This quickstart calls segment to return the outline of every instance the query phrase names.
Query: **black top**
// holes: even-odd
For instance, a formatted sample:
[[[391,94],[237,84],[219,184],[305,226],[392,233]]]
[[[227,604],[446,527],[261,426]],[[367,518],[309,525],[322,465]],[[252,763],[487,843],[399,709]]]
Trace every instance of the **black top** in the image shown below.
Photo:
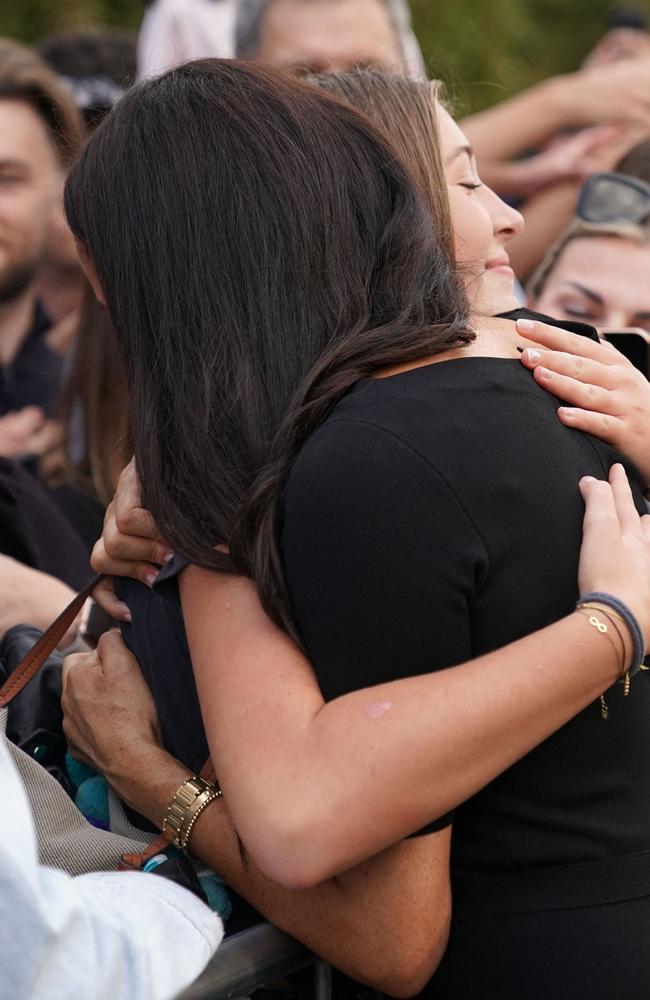
[[[0,366],[0,416],[12,411],[17,411],[29,405],[40,406],[48,417],[54,417],[59,397],[63,365],[63,358],[48,346],[45,337],[51,326],[51,321],[39,303],[36,307],[32,326],[10,365]]]
[[[160,719],[161,730],[166,748],[189,767],[199,769],[207,757],[207,746],[184,627],[178,592],[177,576],[187,563],[178,556],[161,571],[154,592],[134,579],[117,580],[117,590],[132,612],[133,625],[122,625],[125,642],[137,658],[153,693]],[[522,317],[535,318],[593,339],[598,339],[594,328],[580,323],[559,322],[525,309],[518,309],[504,314],[503,318],[514,320]],[[572,568],[572,580],[576,574]]]
[[[569,613],[575,603],[582,506],[576,483],[582,474],[604,475],[616,456],[608,447],[564,426],[557,420],[555,399],[539,388],[519,361],[463,357],[382,380],[361,382],[338,406],[298,457],[286,494],[283,539],[289,584],[298,618],[326,698],[382,680],[440,669],[503,645]],[[596,703],[455,812],[453,842],[454,922],[447,957],[425,996],[541,1000],[582,997],[585,981],[596,1000],[647,996],[646,943],[650,930],[650,891],[648,755],[650,735],[647,673],[634,679],[630,698],[624,700],[620,686],[608,691],[609,719],[604,723]],[[126,642],[139,659],[156,700],[166,747],[195,770],[204,762],[207,750],[178,599],[176,575],[185,563],[177,559],[163,570],[155,593],[132,580],[119,583],[133,614],[133,625],[124,628]],[[613,962],[614,987],[598,954],[615,940],[630,951]],[[549,949],[559,957],[557,981],[550,982]]]
[[[434,364],[385,379],[361,381],[336,407],[299,453],[284,493],[282,542],[288,585],[300,630],[326,699],[375,684],[451,666],[506,645],[567,615],[574,607],[583,510],[577,483],[582,474],[603,477],[618,456],[611,448],[559,423],[555,398],[540,390],[517,359],[464,358]],[[455,920],[608,903],[650,892],[650,853],[629,869],[619,859],[650,850],[650,680],[642,673],[626,700],[619,685],[606,694],[611,715],[606,723],[596,702],[454,813],[452,871]],[[437,981],[425,995],[464,996],[451,969],[452,992],[438,992]],[[472,955],[472,934],[463,950],[463,969]],[[592,877],[585,877],[585,863],[600,865]],[[636,488],[637,508],[645,510],[640,489]]]

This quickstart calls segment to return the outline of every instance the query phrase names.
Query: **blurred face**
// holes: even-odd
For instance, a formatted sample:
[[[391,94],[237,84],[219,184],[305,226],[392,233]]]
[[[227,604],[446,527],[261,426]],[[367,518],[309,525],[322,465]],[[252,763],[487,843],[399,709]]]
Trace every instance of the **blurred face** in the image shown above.
[[[61,195],[61,169],[44,123],[32,108],[24,101],[0,99],[0,304],[14,300],[31,284],[44,256],[50,225]]]
[[[650,244],[642,244],[616,237],[583,237],[571,240],[560,255],[539,296],[533,305],[536,309],[556,318],[585,322],[604,329],[618,329],[630,327],[640,327],[650,330]]]
[[[362,66],[373,66],[389,72],[399,72],[402,68],[402,56],[389,15],[381,0],[286,0],[273,0],[265,18],[261,47],[258,56],[259,61],[276,67],[314,72],[339,72]]]
[[[481,183],[472,150],[464,133],[443,108],[439,107],[438,119],[442,154],[449,196],[456,257],[461,269],[472,311],[482,315],[493,315],[513,309],[517,305],[514,295],[514,277],[506,247],[509,240],[522,229],[523,219],[519,213],[505,204],[492,190]]]

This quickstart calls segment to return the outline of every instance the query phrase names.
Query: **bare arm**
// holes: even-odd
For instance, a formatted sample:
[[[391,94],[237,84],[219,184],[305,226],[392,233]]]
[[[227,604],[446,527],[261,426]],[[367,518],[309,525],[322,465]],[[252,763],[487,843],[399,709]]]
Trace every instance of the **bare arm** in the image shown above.
[[[473,147],[480,167],[483,161],[511,160],[526,150],[539,146],[566,124],[560,92],[562,82],[568,78],[558,77],[538,84],[507,100],[501,102],[486,110],[463,119],[461,124]]]
[[[0,554],[0,635],[17,624],[26,623],[45,630],[70,602],[75,595],[73,590],[60,580],[48,574],[25,565],[4,554]],[[75,621],[59,645],[64,648],[73,641],[78,626]]]
[[[183,573],[181,589],[190,646],[209,743],[234,823],[250,854],[269,876],[291,885],[312,885],[380,851],[463,802],[599,696],[615,680],[617,665],[613,648],[599,640],[579,613],[497,652],[455,668],[355,692],[324,705],[310,666],[290,641],[264,616],[251,583],[191,568]]]
[[[393,996],[410,996],[422,989],[435,971],[446,949],[451,913],[449,867],[451,827],[434,834],[403,841],[341,875],[306,890],[288,890],[266,878],[245,854],[240,854],[233,827],[224,807],[209,816],[209,811],[193,836],[193,849],[208,864],[216,867],[227,883],[257,908],[273,925],[289,933],[346,974]]]
[[[358,691],[325,706],[312,670],[297,649],[269,623],[250,584],[191,569],[182,574],[182,596],[206,728],[235,825],[255,863],[274,880],[296,887],[314,885],[377,852],[450,810],[595,699],[612,683],[618,669],[613,649],[596,635],[579,614],[481,660],[434,675],[404,680],[370,691]],[[582,488],[587,504],[580,582],[581,590],[610,590],[633,606],[650,633],[649,555],[625,544],[612,518],[613,496],[606,485],[591,483]],[[104,553],[96,568],[110,572],[119,552]],[[126,511],[116,534],[126,531],[129,516]],[[127,560],[138,540],[128,535]],[[144,537],[138,551],[149,552],[150,540]],[[531,670],[519,670],[523,657]],[[612,544],[603,546],[604,531]],[[221,729],[220,702],[225,718]]]
[[[562,129],[569,127],[581,127],[605,123],[640,125],[647,128],[650,124],[650,60],[645,56],[549,79],[491,108],[463,120],[462,125],[474,148],[481,169],[482,161],[511,160],[528,150],[539,146]]]
[[[192,834],[191,850],[276,926],[289,933],[344,972],[394,996],[410,996],[422,988],[435,970],[446,945],[450,914],[449,857],[450,828],[400,843],[343,875],[303,891],[290,890],[270,881],[246,854],[234,830],[223,799],[203,812]],[[72,750],[106,776],[119,796],[159,826],[173,794],[191,772],[158,746],[155,708],[136,661],[116,632],[101,638],[98,652],[67,657],[64,673],[65,732]]]
[[[624,155],[645,136],[647,130],[631,127],[622,129],[586,129],[568,141],[572,142],[590,132],[610,132],[610,138],[605,143],[586,151],[573,172],[567,170],[563,177],[560,173],[553,184],[543,185],[527,199],[521,209],[526,224],[509,244],[509,250],[517,276],[524,284],[573,218],[582,181],[594,172],[613,170]],[[497,164],[498,170],[521,169],[528,161]],[[510,187],[501,187],[507,193],[517,193]],[[482,165],[481,172],[485,180],[490,183]]]
[[[616,145],[622,130],[612,126],[597,126],[590,128],[582,129],[572,135],[559,137],[540,152],[515,160],[500,160],[484,156],[479,164],[482,181],[497,192],[512,197],[527,198],[539,191],[556,185],[567,180],[573,180],[576,184],[594,170],[590,163],[602,156],[602,151]]]

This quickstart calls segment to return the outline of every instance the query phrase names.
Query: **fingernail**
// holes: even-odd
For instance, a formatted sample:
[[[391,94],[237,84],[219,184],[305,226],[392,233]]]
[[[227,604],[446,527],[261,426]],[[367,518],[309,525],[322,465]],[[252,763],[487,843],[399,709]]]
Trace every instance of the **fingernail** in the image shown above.
[[[146,575],[145,579],[148,586],[153,587],[157,578],[157,574],[152,572]]]
[[[533,330],[535,325],[533,321],[523,318],[521,318],[516,321],[516,326],[519,331],[524,332],[529,332]]]
[[[573,409],[566,407],[558,407],[558,414],[566,418],[573,418],[575,414]]]
[[[165,554],[163,558],[163,562],[164,564],[168,564],[174,557],[174,553],[170,551]]]
[[[128,623],[132,623],[132,617],[131,613],[128,609],[122,613],[122,620]]]
[[[549,370],[543,367],[538,367],[540,368],[535,369],[540,377],[546,380],[551,380],[553,377],[553,373]]]
[[[592,476],[586,476],[582,477],[581,482],[595,482],[596,478]]]
[[[540,363],[542,359],[541,352],[535,349],[526,349],[524,352],[524,356],[525,360],[531,364],[536,365]]]

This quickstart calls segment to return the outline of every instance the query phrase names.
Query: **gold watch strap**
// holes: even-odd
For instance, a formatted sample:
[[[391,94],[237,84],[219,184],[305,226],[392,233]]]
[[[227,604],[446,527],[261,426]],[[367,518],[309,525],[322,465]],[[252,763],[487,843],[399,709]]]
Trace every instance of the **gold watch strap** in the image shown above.
[[[200,813],[210,802],[223,795],[218,784],[205,780],[197,775],[184,781],[175,793],[167,809],[163,822],[163,831],[169,842],[181,850],[185,850],[189,839],[190,832]]]

